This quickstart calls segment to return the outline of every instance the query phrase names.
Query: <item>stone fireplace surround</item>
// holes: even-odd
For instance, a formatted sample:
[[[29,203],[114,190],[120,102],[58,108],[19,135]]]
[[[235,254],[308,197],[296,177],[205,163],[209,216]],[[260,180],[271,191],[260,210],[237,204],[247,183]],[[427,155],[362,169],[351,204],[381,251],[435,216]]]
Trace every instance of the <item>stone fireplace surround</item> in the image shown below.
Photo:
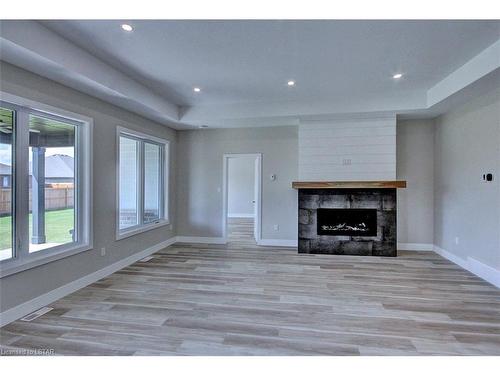
[[[397,256],[397,227],[396,221],[397,209],[396,188],[406,186],[405,181],[392,181],[393,185],[388,182],[344,182],[294,183],[293,187],[298,189],[298,253],[322,254],[379,256]],[[352,236],[318,235],[317,218],[318,209],[375,209],[377,213],[377,232],[375,236]]]

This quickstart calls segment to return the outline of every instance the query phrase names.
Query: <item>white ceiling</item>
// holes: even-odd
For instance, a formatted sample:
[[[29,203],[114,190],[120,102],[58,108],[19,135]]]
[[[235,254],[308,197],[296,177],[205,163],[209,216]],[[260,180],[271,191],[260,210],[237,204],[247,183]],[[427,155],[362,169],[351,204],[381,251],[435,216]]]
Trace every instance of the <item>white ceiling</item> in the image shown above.
[[[207,124],[213,127],[267,126],[296,124],[305,119],[368,114],[394,114],[410,117],[435,116],[466,99],[500,85],[500,21],[459,21],[439,20],[417,21],[271,21],[159,21],[125,21],[135,27],[131,34],[121,30],[121,20],[59,20],[55,21],[1,21],[0,26],[0,53],[3,60],[175,128],[182,129]],[[403,79],[391,79],[394,73],[404,73]],[[296,87],[286,86],[289,79],[296,80]],[[192,92],[195,86],[203,88],[200,94]]]
[[[49,21],[44,24],[61,35],[154,90],[176,104],[186,106],[260,102],[320,100],[324,101],[353,100],[360,96],[389,97],[427,90],[497,40],[500,36],[499,22],[495,21],[126,21],[134,27],[134,32],[128,33],[121,30],[119,21]],[[397,72],[405,73],[403,79],[396,82],[390,77]],[[293,78],[298,84],[290,89],[285,82]],[[195,94],[192,90],[194,86],[201,86],[202,94]]]

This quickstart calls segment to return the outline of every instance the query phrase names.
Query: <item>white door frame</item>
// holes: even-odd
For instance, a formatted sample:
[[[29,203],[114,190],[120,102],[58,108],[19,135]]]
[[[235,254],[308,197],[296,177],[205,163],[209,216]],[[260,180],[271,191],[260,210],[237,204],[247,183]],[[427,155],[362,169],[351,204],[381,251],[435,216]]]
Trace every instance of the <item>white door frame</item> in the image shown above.
[[[222,236],[227,243],[227,226],[228,204],[228,161],[230,158],[245,157],[252,157],[256,159],[257,172],[255,175],[257,180],[254,184],[257,186],[256,197],[256,216],[254,220],[256,231],[256,237],[255,239],[257,243],[261,240],[262,204],[261,206],[262,198],[262,153],[225,153],[223,156],[223,198],[222,221]]]

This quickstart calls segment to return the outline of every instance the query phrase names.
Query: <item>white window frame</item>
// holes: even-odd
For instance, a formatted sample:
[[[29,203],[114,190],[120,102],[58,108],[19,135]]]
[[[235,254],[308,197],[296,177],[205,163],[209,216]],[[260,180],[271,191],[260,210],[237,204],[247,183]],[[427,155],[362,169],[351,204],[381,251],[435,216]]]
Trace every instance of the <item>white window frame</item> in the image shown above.
[[[14,147],[14,152],[12,185],[15,189],[13,208],[15,235],[15,243],[13,247],[14,257],[0,261],[0,278],[7,276],[86,251],[93,249],[92,204],[92,186],[93,165],[92,144],[93,122],[92,118],[21,97],[0,91],[0,100],[5,107],[16,111],[16,143]],[[28,163],[29,157],[28,150],[29,144],[26,135],[29,131],[27,118],[30,113],[59,118],[63,121],[68,120],[77,126],[76,144],[77,184],[75,188],[75,204],[78,208],[76,221],[78,234],[76,242],[64,244],[33,253],[29,253],[29,225],[28,218],[29,210],[27,198],[29,191],[28,179],[25,177],[29,175]]]
[[[116,137],[116,236],[116,240],[120,240],[125,238],[170,224],[169,205],[169,177],[170,143],[168,140],[126,128],[122,126],[117,126]],[[138,224],[120,230],[120,137],[122,136],[133,139],[138,140],[140,146],[138,166],[139,168],[138,173],[139,177],[138,186]],[[160,198],[160,218],[152,223],[143,223],[144,217],[144,146],[144,142],[150,142],[162,146],[162,157],[160,161],[162,167],[161,186],[160,191],[162,195]]]

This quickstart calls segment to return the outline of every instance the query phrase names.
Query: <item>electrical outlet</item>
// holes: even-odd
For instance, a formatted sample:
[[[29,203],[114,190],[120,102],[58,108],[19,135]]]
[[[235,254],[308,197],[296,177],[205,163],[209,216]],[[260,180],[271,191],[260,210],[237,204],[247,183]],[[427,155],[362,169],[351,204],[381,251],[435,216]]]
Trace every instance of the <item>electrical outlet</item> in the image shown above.
[[[455,244],[458,245],[459,243],[459,237],[455,237]]]
[[[106,254],[106,249],[107,248],[103,247],[101,249],[101,256],[105,256]]]
[[[279,225],[277,224],[276,223],[273,227],[274,231],[279,231]]]

